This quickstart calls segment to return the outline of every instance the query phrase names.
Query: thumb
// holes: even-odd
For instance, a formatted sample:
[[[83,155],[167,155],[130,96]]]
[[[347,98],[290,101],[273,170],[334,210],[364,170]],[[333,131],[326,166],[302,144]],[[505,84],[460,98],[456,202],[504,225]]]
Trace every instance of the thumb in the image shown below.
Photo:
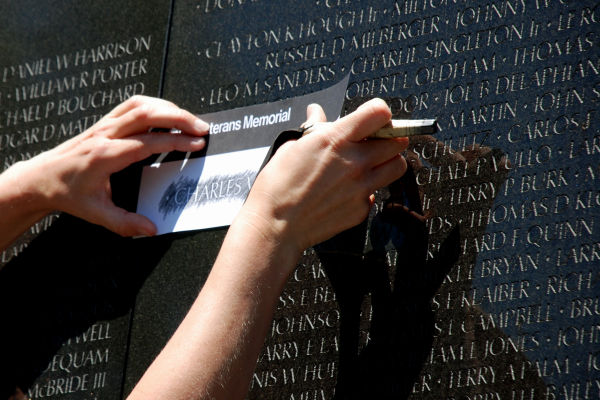
[[[320,122],[326,122],[326,116],[324,111],[320,105],[316,104],[310,104],[307,108],[307,121],[302,125],[307,126]]]
[[[127,211],[114,205],[111,205],[101,210],[100,214],[97,221],[93,221],[118,234],[125,237],[140,236],[155,236],[157,229],[153,222],[143,215]]]

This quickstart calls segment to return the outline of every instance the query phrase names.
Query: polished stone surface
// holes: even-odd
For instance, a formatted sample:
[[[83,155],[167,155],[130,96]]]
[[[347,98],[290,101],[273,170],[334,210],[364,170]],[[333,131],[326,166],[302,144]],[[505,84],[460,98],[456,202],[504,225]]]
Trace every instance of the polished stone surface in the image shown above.
[[[95,399],[121,399],[132,311],[136,295],[144,280],[168,248],[168,244],[121,238],[102,229],[65,215],[58,217],[54,215],[27,232],[21,240],[2,254],[0,272],[0,356],[4,371],[0,380],[0,398],[18,398]],[[158,95],[164,56],[164,47],[171,5],[169,1],[152,0],[141,6],[132,2],[104,1],[26,1],[6,2],[0,7],[0,133],[0,170],[52,147],[83,131],[120,102],[133,94]],[[122,197],[133,186],[127,175],[114,176],[114,193]]]
[[[563,3],[508,1],[482,3],[411,1],[387,2],[358,1],[214,2],[176,1],[171,40],[164,95],[200,113],[284,98],[324,88],[350,73],[345,113],[373,96],[387,99],[397,117],[438,118],[440,132],[434,137],[412,141],[413,178],[381,192],[368,223],[307,252],[285,290],[251,385],[250,398],[334,398],[365,398],[547,398],[564,395],[598,397],[594,383],[600,376],[594,362],[597,353],[599,317],[590,306],[597,302],[597,203],[599,152],[594,150],[599,80],[597,6],[594,2]],[[399,202],[418,210],[421,203],[428,220],[424,223],[393,206]]]
[[[413,173],[378,193],[369,221],[306,252],[282,294],[251,384],[249,398],[297,399],[397,398],[466,399],[597,399],[600,378],[598,290],[598,168],[599,30],[600,10],[595,2],[503,1],[478,2],[446,1],[256,1],[174,1],[162,95],[197,114],[292,97],[326,88],[350,74],[343,115],[371,97],[386,98],[397,118],[438,118],[440,131],[434,138],[415,139],[408,154]],[[9,332],[5,343],[20,343],[37,362],[15,386],[25,388],[50,376],[52,371],[36,375],[62,351],[61,343],[104,321],[111,321],[111,371],[119,372],[98,398],[115,398],[113,393],[128,393],[182,319],[208,273],[225,232],[221,229],[127,242],[75,220],[63,217],[0,273],[0,284],[12,287],[2,304],[24,297],[34,306],[17,308],[6,318],[32,330]],[[144,79],[148,94],[159,93],[164,37],[171,5],[120,5],[119,11],[88,1],[72,7],[43,10],[36,2],[0,17],[10,29],[0,32],[2,51],[12,57],[0,67],[18,64],[136,36],[152,35],[153,43],[147,57],[153,66]],[[44,309],[71,310],[66,301],[81,305],[57,335],[43,333],[56,318]],[[15,77],[0,88],[0,134],[7,133],[6,112],[15,108],[15,100],[5,97],[15,87]],[[1,158],[20,153],[4,140],[0,145]],[[48,273],[49,260],[65,266],[63,275]],[[50,21],[33,30],[21,26],[30,19]],[[21,122],[22,126],[45,126],[45,121]],[[418,219],[399,205],[426,216]],[[136,175],[120,177],[125,186]],[[53,302],[54,288],[63,295]],[[92,266],[77,269],[83,259]],[[73,93],[90,93],[90,87]]]

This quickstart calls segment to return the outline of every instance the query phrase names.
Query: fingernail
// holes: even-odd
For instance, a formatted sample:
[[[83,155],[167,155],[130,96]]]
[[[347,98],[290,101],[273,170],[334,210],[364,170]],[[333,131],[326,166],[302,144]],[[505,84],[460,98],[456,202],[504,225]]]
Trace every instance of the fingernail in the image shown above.
[[[201,145],[205,145],[206,143],[206,141],[204,137],[197,137],[199,138],[194,138],[191,142],[192,145],[196,145],[200,146]]]
[[[136,237],[142,238],[143,237],[150,237],[155,235],[156,231],[153,227],[143,227],[138,230],[138,234]]]
[[[207,123],[200,119],[197,119],[194,126],[197,131],[200,132],[205,132],[209,130],[209,126]]]
[[[397,142],[398,143],[403,144],[407,146],[408,146],[409,142],[409,138],[407,137],[398,137],[396,138],[390,138],[393,140]]]

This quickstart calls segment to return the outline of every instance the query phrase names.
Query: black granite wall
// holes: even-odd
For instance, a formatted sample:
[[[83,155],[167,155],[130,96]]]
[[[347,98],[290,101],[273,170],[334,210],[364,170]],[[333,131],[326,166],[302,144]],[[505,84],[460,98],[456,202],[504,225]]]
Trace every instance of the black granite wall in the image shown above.
[[[123,99],[133,94],[161,95],[198,114],[276,100],[326,88],[350,73],[344,114],[373,96],[387,99],[396,117],[439,118],[440,133],[414,140],[407,154],[413,170],[407,177],[380,192],[368,222],[306,252],[285,289],[251,383],[249,399],[422,398],[441,399],[600,399],[599,211],[600,141],[598,134],[600,87],[600,5],[594,1],[508,0],[471,1],[449,0],[362,1],[343,0],[283,1],[222,0],[121,2],[78,2],[25,1],[3,5],[0,15],[0,152],[2,169],[79,133]],[[225,232],[221,229],[138,240],[120,239],[104,230],[64,215],[46,218],[3,255],[0,273],[2,320],[0,355],[8,372],[0,380],[0,397],[9,398],[17,388],[31,399],[116,399],[126,396],[183,317],[211,267]],[[404,202],[425,216],[418,218],[397,206]],[[130,187],[134,173],[124,173],[116,181]]]

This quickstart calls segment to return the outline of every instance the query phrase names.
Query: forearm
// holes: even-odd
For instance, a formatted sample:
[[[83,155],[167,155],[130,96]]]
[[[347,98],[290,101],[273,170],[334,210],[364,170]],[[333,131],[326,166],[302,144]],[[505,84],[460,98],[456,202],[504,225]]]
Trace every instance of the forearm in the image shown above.
[[[187,399],[240,399],[244,397],[279,296],[303,250],[361,222],[368,215],[374,189],[388,184],[401,176],[407,167],[399,153],[406,149],[407,141],[368,141],[366,136],[390,122],[391,112],[382,100],[374,100],[351,114],[297,141],[284,144],[258,176],[240,214],[230,228],[215,264],[200,294],[179,328],[131,394],[131,399],[154,398]],[[309,107],[308,122],[325,121],[325,116],[320,106]]]
[[[2,218],[0,233],[0,251],[5,249],[24,232],[31,226],[52,210],[45,209],[43,199],[34,181],[35,177],[29,170],[29,161],[18,163],[14,165],[0,175],[0,215]]]
[[[153,398],[192,399],[214,398],[219,399],[244,398],[271,320],[277,299],[300,255],[299,251],[284,244],[271,231],[267,231],[251,217],[240,216],[230,228],[215,264],[201,292],[182,323],[166,346],[148,370],[131,395],[130,399]]]

